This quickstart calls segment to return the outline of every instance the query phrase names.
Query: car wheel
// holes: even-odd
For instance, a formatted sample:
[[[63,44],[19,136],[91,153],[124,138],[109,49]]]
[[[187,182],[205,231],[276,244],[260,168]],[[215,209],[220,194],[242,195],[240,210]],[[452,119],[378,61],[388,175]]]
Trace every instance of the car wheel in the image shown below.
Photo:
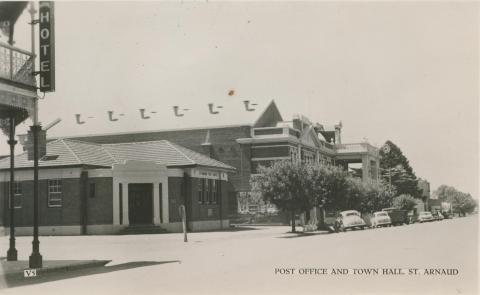
[[[359,228],[362,230],[364,230],[366,228],[363,226]]]

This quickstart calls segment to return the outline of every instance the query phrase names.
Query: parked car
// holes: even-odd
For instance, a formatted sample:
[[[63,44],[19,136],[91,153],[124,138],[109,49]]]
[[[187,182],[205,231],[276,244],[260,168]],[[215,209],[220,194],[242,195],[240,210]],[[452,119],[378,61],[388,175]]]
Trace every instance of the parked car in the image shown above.
[[[442,216],[443,214],[444,219],[451,219],[452,217],[452,216],[449,212],[445,211],[441,212]]]
[[[373,228],[383,226],[391,226],[392,222],[392,221],[388,213],[384,211],[381,211],[373,213],[373,217],[371,219],[371,225]]]
[[[420,223],[432,221],[434,220],[434,218],[431,212],[425,211],[424,212],[420,212],[417,218],[417,222],[421,222]]]
[[[440,221],[444,219],[444,216],[439,212],[435,212],[433,213],[432,214],[432,215],[434,219],[435,220]]]
[[[345,229],[350,229],[359,228],[363,230],[366,226],[366,225],[365,221],[361,218],[361,216],[359,212],[355,210],[346,210],[348,211],[344,211],[340,212],[340,216],[341,222],[340,229],[343,231],[347,230]]]
[[[385,208],[381,210],[387,212],[391,220],[391,224],[394,225],[398,225],[409,224],[411,221],[409,214],[407,210],[398,209],[394,208]]]

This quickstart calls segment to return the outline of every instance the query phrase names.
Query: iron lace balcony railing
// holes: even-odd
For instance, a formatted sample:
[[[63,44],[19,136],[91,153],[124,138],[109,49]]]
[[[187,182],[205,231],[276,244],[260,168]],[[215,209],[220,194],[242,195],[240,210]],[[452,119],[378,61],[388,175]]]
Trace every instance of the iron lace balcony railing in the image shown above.
[[[33,68],[33,54],[29,52],[12,46],[2,42],[0,42],[0,78],[2,78],[30,86],[35,86],[35,80],[32,74]]]

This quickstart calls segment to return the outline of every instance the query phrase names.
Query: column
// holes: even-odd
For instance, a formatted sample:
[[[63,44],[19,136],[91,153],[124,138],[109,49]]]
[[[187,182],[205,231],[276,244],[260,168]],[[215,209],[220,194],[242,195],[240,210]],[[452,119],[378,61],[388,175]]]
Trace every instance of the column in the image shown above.
[[[297,159],[298,163],[301,163],[302,158],[301,155],[301,146],[299,143],[298,146]]]
[[[365,182],[369,180],[370,180],[370,164],[368,155],[363,155],[362,158],[362,180]]]
[[[155,225],[159,225],[161,224],[160,215],[160,203],[159,182],[154,182],[153,185],[153,224]]]
[[[162,219],[163,217],[162,223],[169,223],[169,204],[168,185],[168,178],[166,181],[162,183],[162,212]]]
[[[129,205],[128,198],[128,183],[124,182],[122,185],[122,191],[123,189],[122,195],[122,199],[123,219],[122,224],[125,225],[129,225],[129,218],[128,203]]]
[[[120,223],[120,200],[119,196],[120,194],[119,187],[119,183],[115,181],[113,181],[113,224],[115,225],[119,225]]]

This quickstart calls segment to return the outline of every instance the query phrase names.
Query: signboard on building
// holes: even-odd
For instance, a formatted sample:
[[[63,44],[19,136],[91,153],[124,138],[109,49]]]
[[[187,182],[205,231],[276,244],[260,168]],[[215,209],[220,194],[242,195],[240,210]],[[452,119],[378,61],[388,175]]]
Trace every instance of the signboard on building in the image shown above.
[[[51,92],[55,91],[55,49],[54,26],[54,1],[39,1],[39,62],[40,84],[40,91],[45,92]]]

